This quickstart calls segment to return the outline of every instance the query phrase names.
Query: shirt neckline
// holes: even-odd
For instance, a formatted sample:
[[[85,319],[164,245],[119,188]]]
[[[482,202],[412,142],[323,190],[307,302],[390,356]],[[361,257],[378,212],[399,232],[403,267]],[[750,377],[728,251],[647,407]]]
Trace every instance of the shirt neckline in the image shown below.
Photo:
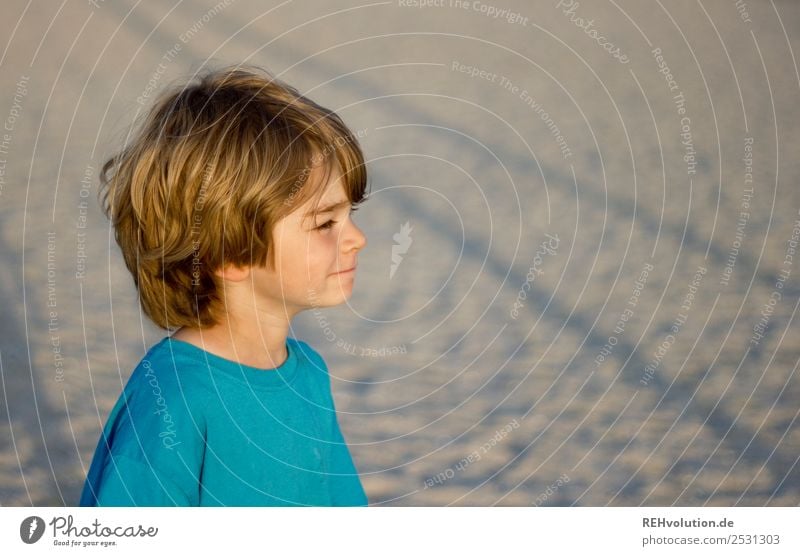
[[[161,341],[170,349],[172,354],[182,355],[191,359],[200,364],[202,368],[217,371],[235,380],[256,388],[274,390],[285,388],[291,384],[297,374],[298,366],[298,347],[295,339],[287,337],[286,341],[287,359],[279,366],[275,368],[262,368],[250,366],[212,353],[188,342],[167,336]]]

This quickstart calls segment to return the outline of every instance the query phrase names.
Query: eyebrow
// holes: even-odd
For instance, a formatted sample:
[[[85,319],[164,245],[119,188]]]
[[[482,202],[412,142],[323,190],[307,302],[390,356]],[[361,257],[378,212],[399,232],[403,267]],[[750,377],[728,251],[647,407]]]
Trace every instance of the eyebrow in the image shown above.
[[[337,209],[351,204],[350,200],[346,199],[337,203],[329,205],[313,210],[306,214],[306,217],[309,217],[324,213],[331,212]]]

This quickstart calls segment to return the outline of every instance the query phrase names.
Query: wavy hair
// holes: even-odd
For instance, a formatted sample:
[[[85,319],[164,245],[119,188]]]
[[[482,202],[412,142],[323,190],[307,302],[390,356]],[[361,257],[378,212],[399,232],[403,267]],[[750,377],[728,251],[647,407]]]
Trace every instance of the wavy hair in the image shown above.
[[[311,198],[319,201],[333,164],[337,163],[348,198],[355,206],[366,198],[366,168],[358,140],[336,113],[311,101],[258,66],[234,66],[208,71],[182,86],[174,86],[159,96],[128,143],[104,163],[100,172],[100,204],[115,229],[115,237],[136,286],[143,312],[161,328],[172,329],[184,326],[196,328],[217,324],[224,313],[221,290],[222,283],[215,271],[226,266],[274,266],[272,229],[276,223]],[[323,166],[324,178],[315,184],[308,181],[313,167]]]

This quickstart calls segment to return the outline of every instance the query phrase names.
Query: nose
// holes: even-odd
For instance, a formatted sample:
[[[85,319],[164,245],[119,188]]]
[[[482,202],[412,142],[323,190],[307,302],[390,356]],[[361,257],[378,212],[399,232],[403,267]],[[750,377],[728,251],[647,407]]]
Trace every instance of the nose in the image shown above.
[[[352,219],[348,219],[347,225],[343,233],[342,249],[346,252],[355,251],[359,251],[365,247],[367,243],[367,240],[365,235]]]

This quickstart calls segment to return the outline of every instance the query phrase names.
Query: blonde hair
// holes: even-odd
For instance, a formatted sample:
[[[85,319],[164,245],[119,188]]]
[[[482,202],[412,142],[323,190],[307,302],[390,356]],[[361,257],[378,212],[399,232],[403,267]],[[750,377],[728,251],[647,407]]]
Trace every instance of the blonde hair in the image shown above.
[[[105,162],[100,173],[100,203],[115,229],[115,236],[138,291],[142,309],[160,328],[203,327],[217,324],[224,313],[220,280],[214,272],[225,266],[274,266],[272,229],[277,222],[313,197],[318,203],[333,164],[337,164],[347,196],[355,206],[366,198],[366,168],[357,138],[334,112],[317,104],[260,68],[236,66],[208,72],[159,96],[129,144]],[[308,178],[314,166],[325,169],[324,179],[311,185]]]

